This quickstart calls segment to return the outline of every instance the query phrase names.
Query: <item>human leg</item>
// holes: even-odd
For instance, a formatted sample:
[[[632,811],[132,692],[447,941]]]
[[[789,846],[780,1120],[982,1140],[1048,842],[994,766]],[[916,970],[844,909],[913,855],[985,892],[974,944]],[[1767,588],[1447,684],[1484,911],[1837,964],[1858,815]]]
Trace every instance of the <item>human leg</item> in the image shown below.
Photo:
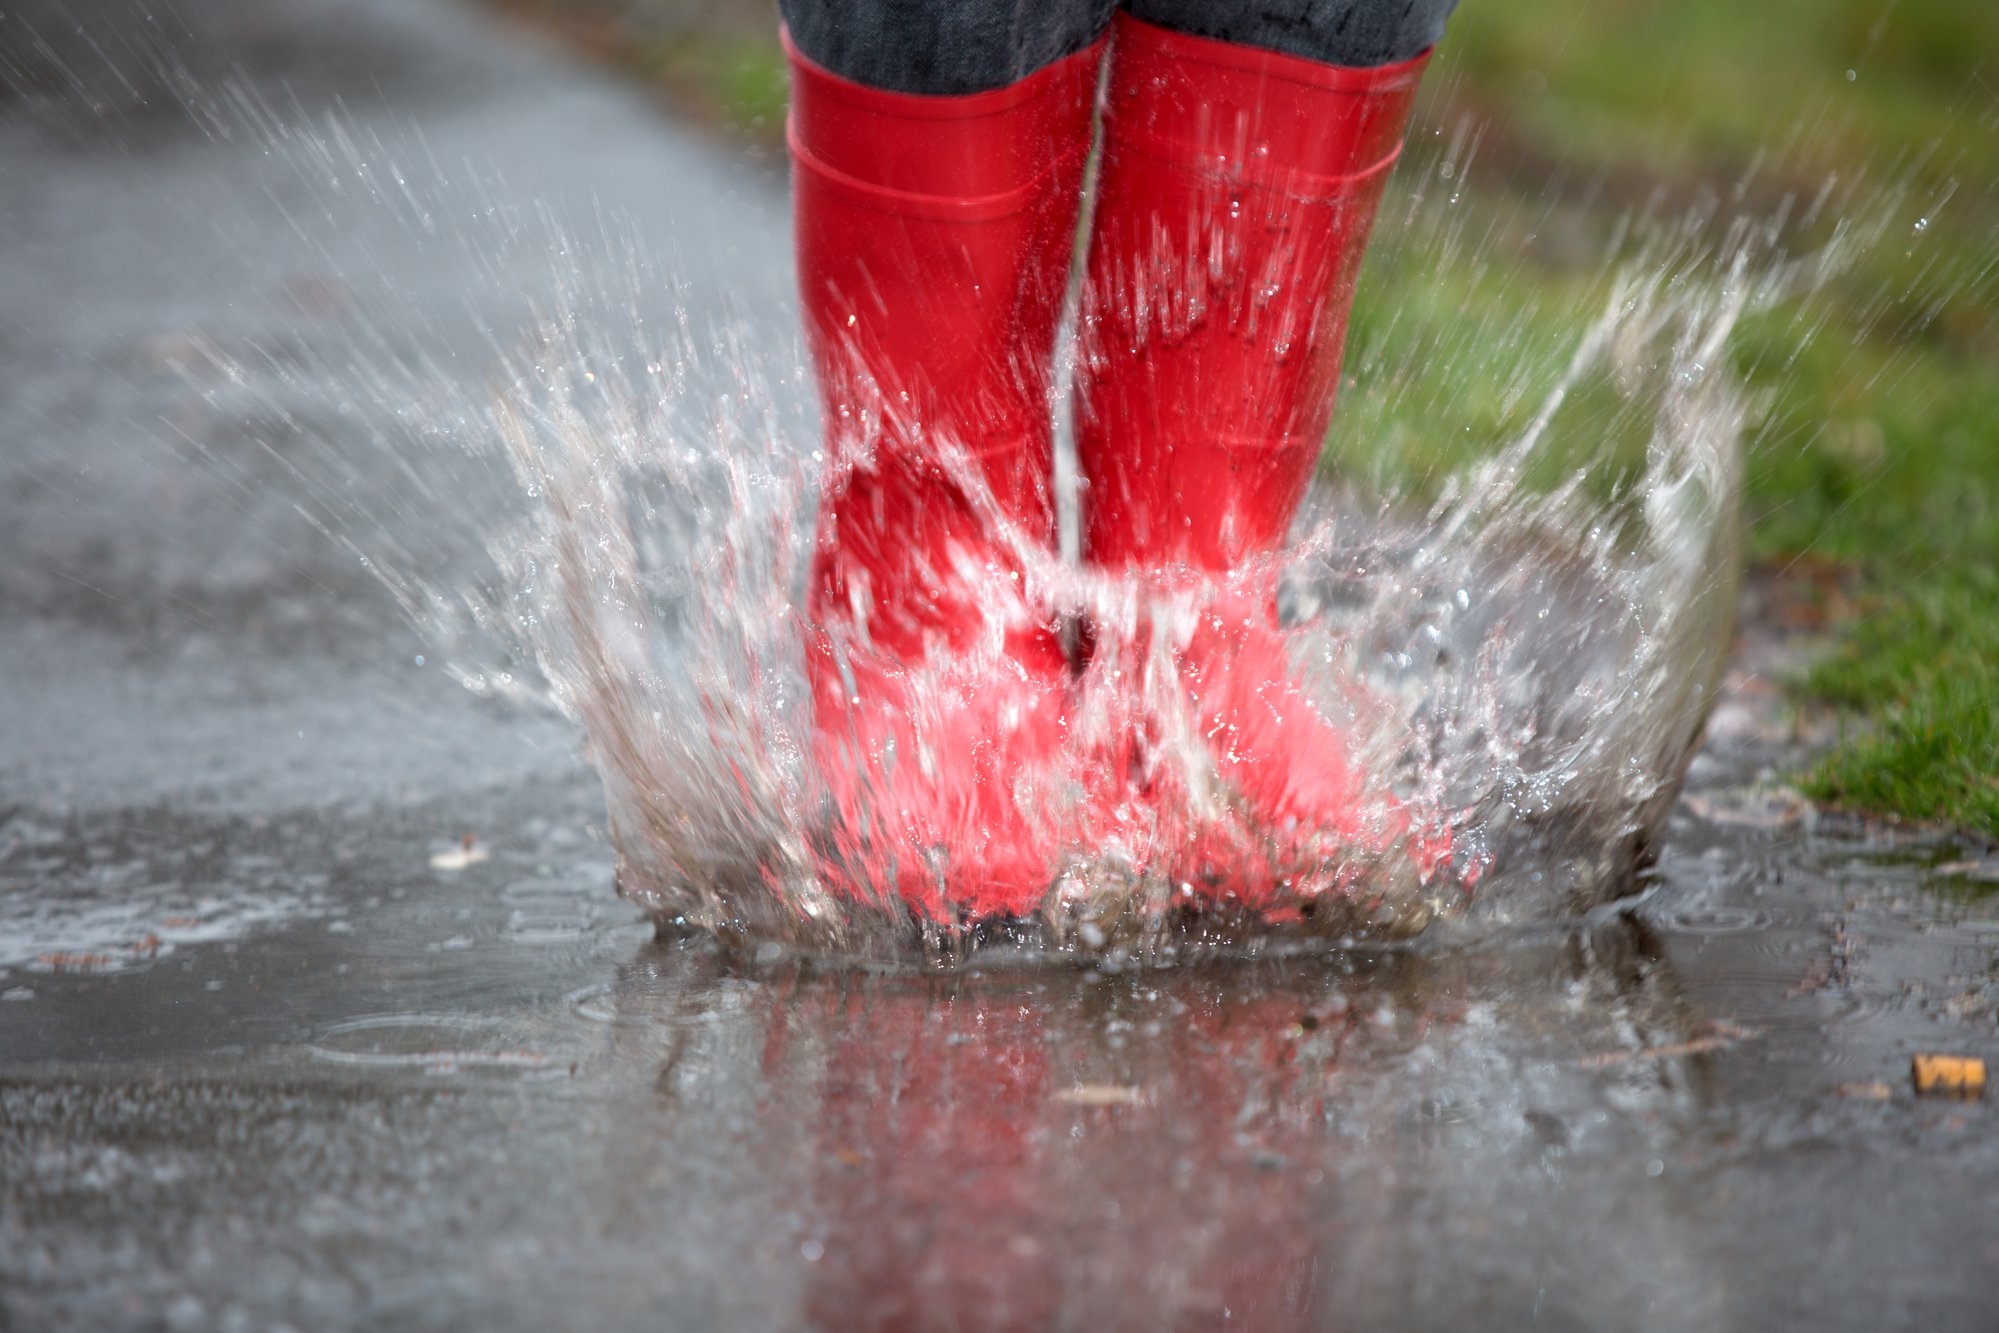
[[[1126,7],[1134,17],[1170,31],[1285,54],[1331,66],[1361,68],[1397,64],[1427,51],[1439,41],[1459,0],[1127,0]]]
[[[1109,23],[1115,0],[830,0],[779,0],[779,7],[791,45],[819,68],[872,89],[928,96],[964,96],[1008,87],[1096,43]]]

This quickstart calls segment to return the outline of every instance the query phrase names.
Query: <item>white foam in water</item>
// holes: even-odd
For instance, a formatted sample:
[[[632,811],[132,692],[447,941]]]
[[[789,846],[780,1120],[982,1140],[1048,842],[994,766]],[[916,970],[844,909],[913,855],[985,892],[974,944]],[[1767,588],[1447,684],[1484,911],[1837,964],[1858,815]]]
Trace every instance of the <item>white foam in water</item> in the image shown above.
[[[474,390],[396,350],[390,302],[353,341],[337,389],[369,429],[342,435],[343,473],[409,475],[412,457],[444,459],[408,500],[321,506],[323,527],[370,560],[471,688],[543,696],[579,723],[604,784],[623,891],[661,919],[744,940],[869,955],[1004,936],[1051,948],[1167,955],[1262,934],[1245,913],[1184,911],[1190,890],[1168,873],[1196,845],[1255,849],[1267,836],[1233,802],[1183,704],[1172,656],[1193,621],[1231,603],[1240,587],[1153,589],[1087,572],[1018,541],[1030,595],[1097,628],[1066,746],[1027,792],[1057,868],[1041,918],[1003,930],[917,923],[865,864],[838,890],[824,872],[826,781],[813,768],[799,614],[822,452],[797,339],[648,317],[638,294],[672,290],[671,269],[601,219],[587,241],[551,221],[496,207],[481,228],[430,238],[469,292],[518,291],[521,266],[540,256],[555,294],[525,340],[491,332],[505,370]],[[1676,791],[1719,677],[1733,612],[1740,449],[1751,406],[1729,369],[1728,339],[1742,316],[1823,282],[1854,236],[1800,259],[1785,254],[1786,218],[1728,226],[1704,215],[1634,227],[1610,245],[1596,309],[1576,312],[1571,361],[1526,426],[1421,506],[1347,490],[1319,495],[1283,574],[1289,658],[1325,714],[1351,728],[1375,828],[1411,827],[1365,851],[1350,845],[1287,877],[1269,904],[1277,935],[1376,939],[1573,914],[1627,888]],[[1643,422],[1643,470],[1606,501],[1579,470],[1552,488],[1534,485],[1568,394],[1607,381],[1621,404],[1603,436]],[[308,183],[383,173],[386,225],[422,226],[425,185],[382,144],[265,123]],[[1134,840],[1104,837],[1101,794],[1078,800],[1110,747],[1139,738],[1154,781]],[[1419,254],[1460,247],[1453,194],[1416,192],[1388,243]],[[480,535],[490,572],[438,571],[403,543],[447,530]],[[1419,183],[1462,175],[1462,160],[1404,166]],[[1342,420],[1382,384],[1364,379],[1348,390]]]

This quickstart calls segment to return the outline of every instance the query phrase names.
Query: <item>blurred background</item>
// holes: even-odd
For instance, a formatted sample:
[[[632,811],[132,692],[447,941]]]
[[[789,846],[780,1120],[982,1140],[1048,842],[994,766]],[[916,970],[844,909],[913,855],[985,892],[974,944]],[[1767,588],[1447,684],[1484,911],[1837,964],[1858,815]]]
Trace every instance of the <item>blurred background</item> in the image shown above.
[[[1999,835],[1999,178],[1999,7],[1958,0],[1467,0],[1434,58],[1399,189],[1447,192],[1446,242],[1396,246],[1392,201],[1362,283],[1348,356],[1349,390],[1327,465],[1421,497],[1476,450],[1521,429],[1558,373],[1630,223],[1699,221],[1717,238],[1737,218],[1767,224],[1793,254],[1857,236],[1842,276],[1801,300],[1750,319],[1732,353],[1762,407],[1747,461],[1748,615],[1766,629],[1824,638],[1828,649],[1784,682],[1802,731],[1831,742],[1803,785],[1818,800]],[[786,78],[769,0],[487,0],[510,15],[655,88],[669,108],[781,171]],[[1557,425],[1596,446],[1620,418],[1582,393]]]

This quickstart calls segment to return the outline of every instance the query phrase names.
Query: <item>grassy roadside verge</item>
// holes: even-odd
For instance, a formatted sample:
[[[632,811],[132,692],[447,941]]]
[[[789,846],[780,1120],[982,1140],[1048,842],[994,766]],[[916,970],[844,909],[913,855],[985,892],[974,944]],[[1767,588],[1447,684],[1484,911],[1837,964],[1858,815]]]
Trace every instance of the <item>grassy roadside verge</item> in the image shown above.
[[[1370,356],[1405,375],[1371,420],[1352,424],[1374,452],[1339,460],[1417,490],[1509,432],[1522,400],[1479,354],[1410,358],[1409,348],[1458,346],[1488,330],[1515,380],[1565,356],[1560,319],[1597,272],[1601,250],[1559,236],[1588,234],[1647,202],[1717,198],[1753,213],[1812,198],[1830,181],[1854,209],[1894,192],[1887,232],[1848,272],[1803,305],[1754,318],[1736,341],[1737,369],[1768,406],[1748,449],[1746,498],[1751,557],[1823,609],[1831,650],[1792,690],[1799,707],[1835,715],[1840,739],[1799,779],[1817,799],[1999,837],[1999,9],[1951,0],[1468,0],[1434,60],[1423,119],[1434,127],[1472,126],[1484,139],[1465,185],[1459,226],[1485,242],[1442,256],[1371,256],[1349,364],[1363,376]],[[760,153],[780,154],[784,80],[768,5],[757,0],[488,0],[654,85],[683,110],[736,133]],[[1446,401],[1464,431],[1423,431],[1413,415]],[[1821,242],[1840,219],[1831,214],[1794,236],[1798,246]]]
[[[1849,272],[1808,304],[1753,321],[1736,342],[1737,369],[1770,403],[1746,460],[1750,554],[1825,610],[1831,649],[1792,690],[1800,707],[1834,713],[1839,739],[1799,780],[1816,800],[1999,836],[1999,67],[1999,8],[1940,0],[1595,0],[1509,0],[1505,5],[1466,4],[1438,61],[1459,78],[1449,97],[1495,123],[1520,157],[1555,165],[1541,180],[1584,179],[1608,198],[1645,189],[1811,195],[1827,179],[1852,188],[1857,204],[1900,191],[1891,226]],[[1537,181],[1530,171],[1499,187],[1532,195]]]

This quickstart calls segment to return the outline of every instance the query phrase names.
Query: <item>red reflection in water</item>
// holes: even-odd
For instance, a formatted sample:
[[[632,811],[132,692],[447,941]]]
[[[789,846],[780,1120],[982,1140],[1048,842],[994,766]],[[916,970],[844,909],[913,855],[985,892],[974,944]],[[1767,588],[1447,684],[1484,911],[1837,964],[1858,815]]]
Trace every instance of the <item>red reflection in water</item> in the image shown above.
[[[819,1246],[805,1305],[811,1325],[827,1328],[1040,1328],[1059,1322],[1123,1327],[1141,1310],[1147,1327],[1326,1328],[1326,1315],[1315,1307],[1326,1227],[1314,1225],[1315,1200],[1327,1186],[1325,1120],[1344,1050],[1362,1029],[1344,995],[1330,986],[1244,987],[1240,972],[1159,992],[1137,977],[1091,983],[1077,978],[828,983],[795,989],[765,1051],[767,1071],[792,1060],[822,1058],[812,1155]]]

